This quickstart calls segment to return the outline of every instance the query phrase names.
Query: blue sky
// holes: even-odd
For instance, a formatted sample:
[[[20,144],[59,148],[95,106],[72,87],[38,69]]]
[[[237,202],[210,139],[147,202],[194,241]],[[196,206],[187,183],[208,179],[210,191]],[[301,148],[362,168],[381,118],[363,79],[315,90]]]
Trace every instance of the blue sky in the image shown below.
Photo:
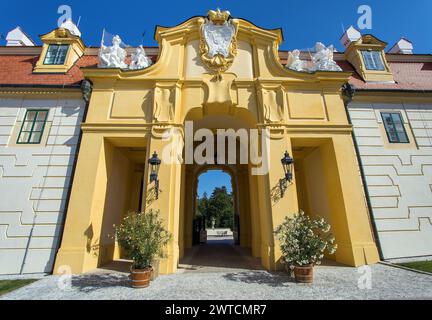
[[[227,174],[222,171],[217,170],[213,170],[205,173],[199,176],[198,194],[201,198],[206,191],[209,197],[210,197],[213,191],[217,187],[221,187],[226,185],[228,192],[232,192],[232,188],[231,179],[230,175]]]
[[[220,8],[230,10],[233,16],[245,18],[264,28],[283,28],[285,41],[280,49],[286,50],[311,48],[317,40],[328,44],[333,43],[340,51],[339,39],[342,33],[342,26],[356,25],[359,17],[357,10],[361,4],[371,5],[373,16],[372,29],[364,33],[371,33],[392,45],[403,36],[413,41],[416,53],[432,53],[431,15],[432,9],[432,0],[395,0],[391,1],[377,0],[342,0],[322,1],[310,0],[306,1],[296,0],[275,1],[239,0],[169,0],[147,1],[139,0],[117,1],[78,1],[74,0],[48,1],[22,0],[18,1],[0,1],[0,33],[6,35],[9,30],[19,25],[35,39],[55,28],[59,17],[57,10],[60,5],[66,4],[72,7],[75,22],[81,16],[80,28],[86,45],[91,46],[99,45],[103,28],[120,35],[126,44],[141,45],[141,35],[145,31],[144,45],[157,46],[153,38],[155,25],[174,26],[195,15],[203,15],[210,9]]]

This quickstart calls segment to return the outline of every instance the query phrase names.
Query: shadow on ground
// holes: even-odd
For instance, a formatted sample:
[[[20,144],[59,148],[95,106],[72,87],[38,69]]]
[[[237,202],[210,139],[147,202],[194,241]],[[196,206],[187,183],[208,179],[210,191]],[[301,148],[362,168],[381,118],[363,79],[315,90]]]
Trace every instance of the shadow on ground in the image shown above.
[[[72,277],[72,287],[82,292],[87,293],[106,288],[125,287],[130,287],[130,283],[128,275],[122,274],[91,274],[87,275],[83,275],[79,277]]]
[[[279,273],[271,273],[259,271],[250,271],[248,272],[230,273],[222,276],[227,280],[236,282],[240,282],[250,284],[259,284],[266,285],[277,288],[278,287],[283,287],[290,283],[295,283],[295,280],[286,273],[281,272]]]

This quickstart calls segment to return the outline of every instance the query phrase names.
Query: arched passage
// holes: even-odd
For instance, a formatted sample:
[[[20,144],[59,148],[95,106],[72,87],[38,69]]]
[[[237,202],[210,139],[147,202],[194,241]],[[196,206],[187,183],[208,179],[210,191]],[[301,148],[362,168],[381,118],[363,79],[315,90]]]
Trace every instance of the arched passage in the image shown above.
[[[261,268],[261,264],[257,248],[253,249],[253,238],[259,238],[259,229],[253,232],[252,226],[258,226],[257,217],[252,214],[250,201],[254,197],[250,197],[249,180],[247,166],[225,165],[208,165],[194,166],[188,170],[190,179],[194,181],[191,186],[194,194],[192,205],[185,203],[188,208],[184,211],[183,230],[184,238],[179,240],[184,242],[184,246],[181,252],[180,266],[187,265],[215,268],[243,268],[254,269]],[[215,229],[211,228],[212,223],[207,220],[203,223],[196,217],[199,210],[199,181],[202,176],[215,171],[224,172],[229,178],[227,183],[220,185],[220,189],[226,187],[232,198],[232,228],[225,225],[215,225]],[[204,231],[206,242],[199,238],[200,232]],[[211,194],[208,201],[211,201]],[[222,232],[221,236],[218,232]]]
[[[196,207],[194,211],[193,240],[193,245],[210,245],[220,243],[231,245],[240,244],[240,224],[237,195],[238,195],[237,185],[230,174],[223,170],[211,169],[202,172],[197,178],[196,192],[197,196],[196,201]]]
[[[183,164],[183,180],[184,190],[182,207],[179,226],[179,248],[180,258],[187,257],[189,252],[194,249],[194,245],[199,245],[196,240],[198,236],[194,232],[194,218],[197,211],[197,204],[199,181],[199,177],[209,171],[219,170],[230,176],[232,188],[234,224],[233,234],[239,255],[246,255],[257,258],[261,258],[262,234],[270,238],[271,234],[268,230],[262,231],[264,215],[260,216],[258,198],[253,195],[257,193],[257,178],[252,175],[252,166],[248,159],[249,153],[250,130],[256,128],[256,117],[247,110],[238,111],[235,115],[220,115],[208,108],[206,114],[193,109],[185,118],[185,127],[192,128],[193,138],[185,136],[185,152],[195,155],[203,153],[207,161],[203,163],[194,158],[194,162]],[[213,148],[202,148],[202,144],[206,139],[200,130],[206,130],[212,137]],[[229,266],[231,261],[225,261]],[[207,227],[211,224],[207,220]]]

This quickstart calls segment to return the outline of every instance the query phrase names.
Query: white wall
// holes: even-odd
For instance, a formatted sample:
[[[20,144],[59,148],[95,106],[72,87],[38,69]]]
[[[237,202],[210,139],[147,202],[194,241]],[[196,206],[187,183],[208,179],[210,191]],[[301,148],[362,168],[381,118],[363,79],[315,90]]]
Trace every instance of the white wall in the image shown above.
[[[66,202],[80,130],[79,125],[82,121],[85,105],[84,101],[80,99],[62,100],[55,99],[49,100],[33,100],[23,97],[19,99],[0,99],[0,254],[0,274],[51,273],[61,234]],[[23,120],[27,108],[38,108],[49,109],[49,116],[48,120],[51,124],[46,146],[13,146],[15,138],[11,137],[16,123]]]
[[[356,103],[349,106],[349,112],[354,126],[354,130],[359,146],[365,173],[374,215],[384,256],[387,259],[432,255],[432,105],[374,104],[365,104]],[[382,123],[380,110],[391,110],[400,111],[404,116],[406,130],[411,130],[415,141],[413,146],[401,149],[387,144],[387,138],[381,129]]]

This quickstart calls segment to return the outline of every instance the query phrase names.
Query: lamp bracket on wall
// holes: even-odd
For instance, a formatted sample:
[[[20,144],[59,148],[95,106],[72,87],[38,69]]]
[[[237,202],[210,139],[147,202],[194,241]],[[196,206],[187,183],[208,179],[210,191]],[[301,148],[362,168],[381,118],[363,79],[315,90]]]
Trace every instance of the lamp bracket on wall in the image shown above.
[[[150,183],[155,183],[155,193],[156,201],[159,197],[159,181],[158,174],[161,163],[161,161],[158,157],[158,155],[156,151],[155,151],[152,157],[148,160],[148,164],[150,165]]]
[[[285,194],[288,187],[288,184],[292,182],[293,180],[293,169],[294,161],[293,159],[288,152],[289,151],[286,151],[283,158],[282,157],[281,161],[285,174],[284,178],[280,179],[279,184],[281,194],[281,198],[283,198]]]

